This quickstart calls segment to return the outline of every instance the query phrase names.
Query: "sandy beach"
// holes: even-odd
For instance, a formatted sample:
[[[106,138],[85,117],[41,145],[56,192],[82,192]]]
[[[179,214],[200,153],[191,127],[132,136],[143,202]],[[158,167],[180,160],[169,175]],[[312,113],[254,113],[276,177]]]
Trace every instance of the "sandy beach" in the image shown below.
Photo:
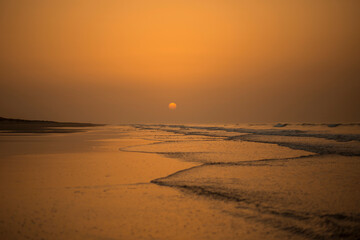
[[[83,133],[59,135],[55,134],[51,135],[2,136],[1,181],[1,192],[0,235],[2,239],[221,239],[225,238],[232,239],[245,235],[256,239],[266,233],[266,229],[248,230],[254,227],[234,216],[223,214],[218,202],[193,196],[171,188],[158,186],[150,181],[200,164],[185,162],[152,154],[121,152],[118,148],[148,144],[155,141],[143,140],[144,136],[129,135],[128,127],[115,127],[113,128],[103,128]]]
[[[291,239],[336,238],[357,239],[359,231],[359,204],[360,196],[358,187],[360,170],[357,156],[323,155],[276,145],[244,141],[224,140],[235,135],[234,131],[214,130],[178,132],[185,127],[143,126],[98,126],[84,132],[68,133],[5,135],[0,136],[1,146],[0,237],[4,239],[240,239]]]

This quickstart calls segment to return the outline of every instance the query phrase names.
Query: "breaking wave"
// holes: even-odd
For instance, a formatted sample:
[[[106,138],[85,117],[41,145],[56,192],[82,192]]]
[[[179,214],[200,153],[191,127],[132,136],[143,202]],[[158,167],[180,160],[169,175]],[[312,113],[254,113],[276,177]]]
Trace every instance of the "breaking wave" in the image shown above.
[[[151,132],[145,137],[159,141],[151,144],[122,148],[121,151],[129,151],[159,154],[185,161],[200,162],[202,165],[180,171],[165,177],[153,180],[154,184],[177,188],[188,193],[229,203],[232,207],[223,212],[265,225],[303,238],[314,239],[360,239],[360,193],[357,186],[360,181],[360,137],[358,124],[338,124],[333,126],[328,124],[309,125],[304,124],[254,125],[241,126],[237,125],[224,126],[220,125],[205,126],[201,125],[132,125],[140,131]],[[160,132],[167,133],[158,137]]]

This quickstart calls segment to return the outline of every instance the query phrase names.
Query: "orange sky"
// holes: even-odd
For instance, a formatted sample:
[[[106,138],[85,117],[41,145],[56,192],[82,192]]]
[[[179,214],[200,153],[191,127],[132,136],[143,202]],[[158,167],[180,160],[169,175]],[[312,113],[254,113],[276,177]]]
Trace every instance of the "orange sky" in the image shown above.
[[[246,122],[309,121],[313,122],[360,121],[359,103],[360,81],[360,48],[359,13],[360,2],[356,0],[274,0],[178,0],[78,1],[74,0],[34,1],[19,0],[15,1],[0,1],[0,116],[39,119],[86,121],[118,123],[135,122]],[[168,111],[169,102],[176,102],[178,106],[175,111]]]

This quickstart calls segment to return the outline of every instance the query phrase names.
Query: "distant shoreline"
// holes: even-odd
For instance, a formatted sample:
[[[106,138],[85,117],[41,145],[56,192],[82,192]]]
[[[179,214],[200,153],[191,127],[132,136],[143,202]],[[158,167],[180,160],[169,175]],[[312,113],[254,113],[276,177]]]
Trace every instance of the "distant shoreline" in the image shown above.
[[[14,119],[10,118],[6,118],[0,117],[0,132],[3,133],[67,133],[80,132],[87,131],[83,128],[92,127],[103,126],[107,124],[82,123],[72,122],[58,122],[54,121],[36,120]]]

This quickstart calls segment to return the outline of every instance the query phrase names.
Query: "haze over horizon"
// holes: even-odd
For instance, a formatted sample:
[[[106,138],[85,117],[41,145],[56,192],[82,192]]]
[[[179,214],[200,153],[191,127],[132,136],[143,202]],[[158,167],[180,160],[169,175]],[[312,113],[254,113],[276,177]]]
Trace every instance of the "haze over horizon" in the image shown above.
[[[0,117],[106,123],[133,123],[168,122],[183,123],[310,122],[360,122],[360,49],[359,12],[360,2],[355,0],[279,1],[189,0],[75,1],[0,1],[0,113]],[[177,110],[170,111],[167,105],[172,102],[177,103]]]

